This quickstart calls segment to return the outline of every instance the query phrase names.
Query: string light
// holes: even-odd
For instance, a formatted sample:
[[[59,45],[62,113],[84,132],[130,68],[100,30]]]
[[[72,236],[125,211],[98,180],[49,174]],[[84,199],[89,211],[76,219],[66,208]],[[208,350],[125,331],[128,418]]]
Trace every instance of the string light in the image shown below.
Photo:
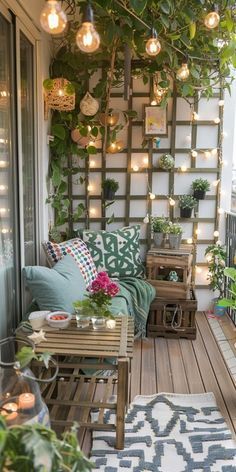
[[[95,216],[96,214],[96,208],[90,208],[90,214],[91,216]]]
[[[217,117],[214,119],[214,123],[217,124],[219,124],[221,120],[219,119],[221,118]]]
[[[149,222],[149,214],[148,214],[144,217],[143,222],[146,224],[150,223]]]
[[[201,272],[202,274],[202,268],[198,266],[196,266],[196,273],[200,274]]]
[[[6,161],[0,160],[0,168],[4,168],[8,167],[9,163]]]
[[[87,187],[88,192],[89,192],[93,191],[93,187],[90,183]]]
[[[144,157],[143,159],[143,163],[146,165],[148,165],[149,161],[148,157]]]
[[[9,229],[8,228],[4,228],[1,230],[2,234],[8,234],[9,233]]]
[[[204,22],[205,26],[209,29],[213,29],[217,27],[219,25],[220,17],[217,10],[217,6],[216,5],[214,11],[209,12],[206,16],[204,20]]]
[[[197,235],[201,234],[201,230],[200,229],[196,229],[195,232],[196,236]]]
[[[185,62],[182,63],[181,67],[177,70],[176,77],[178,80],[183,81],[187,80],[189,76],[190,72],[188,66],[188,60],[186,56]]]
[[[204,151],[204,155],[206,158],[210,158],[211,156],[211,152],[207,150],[208,151]]]
[[[169,202],[170,206],[175,206],[176,203],[175,200],[170,197],[169,198]]]
[[[7,213],[7,209],[5,208],[0,208],[0,213],[2,214],[6,214]]]
[[[215,236],[213,237],[218,237],[219,235],[219,231],[217,230],[215,230],[213,234]]]
[[[93,53],[99,48],[100,44],[100,37],[95,28],[93,22],[93,11],[89,2],[85,7],[84,16],[83,14],[82,24],[77,33],[76,38],[76,43],[80,50],[86,53]]]
[[[146,48],[145,46],[146,52],[149,56],[155,56],[159,54],[161,50],[161,46],[160,42],[157,37],[157,33],[155,29],[153,27],[151,30],[151,35],[150,39],[146,42]]]
[[[92,159],[89,163],[89,165],[91,168],[95,167],[95,161],[93,160]]]
[[[139,166],[138,165],[134,165],[133,167],[133,171],[136,172],[140,171],[139,170]]]
[[[150,106],[154,106],[157,105],[157,101],[154,99],[153,99],[150,104],[152,105]]]
[[[191,156],[195,158],[198,156],[198,152],[194,150],[191,151]]]
[[[218,153],[218,148],[214,148],[213,150],[212,148],[211,154],[212,156],[216,156]]]
[[[195,110],[192,115],[192,120],[194,121],[198,121],[200,117],[199,116],[199,115]]]
[[[149,191],[149,196],[150,200],[154,200],[156,197],[156,195],[154,193],[150,192]]]
[[[217,214],[223,214],[224,213],[224,209],[222,208],[218,208],[217,212],[219,213]]]
[[[8,190],[8,187],[4,185],[0,185],[0,191],[3,191]]]
[[[186,172],[187,170],[187,166],[185,165],[181,165],[180,169],[181,169],[182,172]]]
[[[218,183],[219,185],[220,179],[217,180],[213,181],[212,184],[213,187],[217,187]]]
[[[64,11],[63,11],[59,2],[55,0],[48,0],[41,12],[40,17],[40,22],[43,29],[50,34],[55,35],[62,33],[65,29],[67,24],[67,17]]]
[[[222,99],[221,100],[220,99],[218,103],[219,107],[225,106],[224,105],[224,100]]]
[[[187,240],[187,244],[192,244],[193,243],[193,239],[192,238],[188,238]]]

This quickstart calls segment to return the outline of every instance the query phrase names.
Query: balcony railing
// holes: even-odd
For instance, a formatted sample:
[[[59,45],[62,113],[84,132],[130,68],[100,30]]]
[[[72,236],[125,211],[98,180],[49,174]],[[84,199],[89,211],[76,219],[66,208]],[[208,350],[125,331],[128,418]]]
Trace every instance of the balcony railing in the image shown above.
[[[227,258],[227,262],[226,260],[227,267],[236,267],[236,213],[227,213],[226,218],[226,238]],[[229,309],[228,313],[232,320],[235,325],[236,325],[236,310]],[[230,294],[228,294],[226,289],[226,296],[230,298]]]

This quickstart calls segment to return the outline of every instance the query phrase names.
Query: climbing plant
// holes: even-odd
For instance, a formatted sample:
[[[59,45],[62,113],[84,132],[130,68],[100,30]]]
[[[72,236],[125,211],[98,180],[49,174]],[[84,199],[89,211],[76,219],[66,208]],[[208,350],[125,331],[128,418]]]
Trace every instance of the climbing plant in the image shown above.
[[[50,70],[50,78],[64,77],[70,81],[76,94],[75,110],[67,112],[53,111],[51,133],[54,139],[50,144],[50,176],[53,189],[47,200],[55,210],[55,225],[60,227],[69,221],[79,221],[85,210],[84,205],[80,203],[76,208],[72,208],[72,203],[67,196],[67,178],[80,172],[81,160],[88,160],[89,156],[97,153],[96,140],[100,139],[103,158],[110,143],[115,141],[117,135],[123,126],[119,124],[111,128],[106,123],[102,124],[98,114],[101,112],[108,114],[110,110],[110,96],[112,87],[120,87],[124,81],[124,51],[128,46],[132,62],[131,74],[136,77],[140,75],[145,83],[158,72],[159,86],[168,89],[160,105],[164,106],[170,95],[170,79],[176,79],[176,73],[187,53],[188,57],[189,77],[183,82],[176,80],[177,93],[187,99],[198,94],[198,100],[203,96],[209,98],[214,94],[214,86],[219,84],[230,91],[232,66],[236,67],[236,9],[234,0],[223,0],[216,2],[219,10],[220,22],[218,27],[210,30],[205,27],[204,18],[212,8],[212,2],[207,0],[161,0],[92,0],[95,17],[96,28],[101,38],[101,44],[98,51],[88,55],[80,51],[76,46],[75,37],[81,22],[80,13],[88,2],[83,0],[70,1],[76,7],[69,19],[69,27],[64,37],[54,41],[54,52]],[[99,99],[100,103],[99,112],[93,116],[84,116],[80,110],[80,102],[89,88],[89,83],[94,74],[102,70],[102,75],[91,92],[94,98]],[[155,27],[161,46],[161,52],[153,58],[146,54],[145,45],[150,35],[149,27]],[[77,128],[81,136],[89,138],[87,143],[82,145],[72,141],[71,132]],[[125,118],[130,119],[135,116],[135,112],[129,109]],[[85,178],[80,178],[81,185]]]

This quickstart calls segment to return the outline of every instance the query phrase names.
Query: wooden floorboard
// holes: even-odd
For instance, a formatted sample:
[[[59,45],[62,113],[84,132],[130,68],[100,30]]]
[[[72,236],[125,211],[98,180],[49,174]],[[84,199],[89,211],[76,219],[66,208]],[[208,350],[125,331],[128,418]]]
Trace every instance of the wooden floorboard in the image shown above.
[[[235,386],[210,327],[206,316],[202,313],[198,313],[196,318],[197,322],[197,339],[192,341],[185,339],[166,339],[161,337],[141,340],[136,340],[134,348],[134,357],[132,362],[130,396],[131,402],[137,394],[150,395],[158,392],[193,393],[213,392],[216,398],[217,404],[226,420],[235,437],[236,427],[236,391]],[[90,434],[85,432],[82,444],[83,449],[87,454],[91,446]],[[231,333],[229,328],[230,324],[225,321],[224,326],[229,336],[234,339],[234,331]],[[96,392],[96,397],[99,397],[99,385]]]

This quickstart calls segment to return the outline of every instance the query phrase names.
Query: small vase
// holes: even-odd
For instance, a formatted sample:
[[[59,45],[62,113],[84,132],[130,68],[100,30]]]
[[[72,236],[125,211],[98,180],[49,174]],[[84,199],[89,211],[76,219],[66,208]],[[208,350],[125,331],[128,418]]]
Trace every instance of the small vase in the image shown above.
[[[106,327],[106,318],[101,316],[93,316],[91,317],[92,325],[93,329],[96,330],[105,329]]]
[[[197,199],[197,200],[201,200],[205,199],[206,192],[203,190],[194,190],[193,195],[193,197]]]
[[[182,233],[180,234],[171,234],[170,232],[169,237],[169,245],[170,249],[179,249],[180,247],[182,237]]]
[[[90,323],[90,316],[84,314],[83,311],[83,310],[76,309],[76,316],[77,328],[81,329],[86,328],[88,328]]]
[[[183,218],[191,218],[192,212],[192,208],[180,208],[180,217]]]

